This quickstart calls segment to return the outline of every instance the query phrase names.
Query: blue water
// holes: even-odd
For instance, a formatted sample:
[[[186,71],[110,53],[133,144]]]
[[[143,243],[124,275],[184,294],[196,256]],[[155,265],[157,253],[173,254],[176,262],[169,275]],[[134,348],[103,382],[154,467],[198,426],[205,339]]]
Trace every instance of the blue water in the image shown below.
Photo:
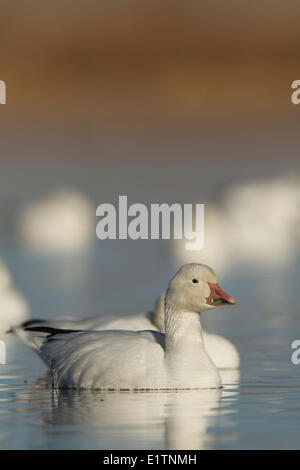
[[[208,330],[223,334],[235,343],[241,355],[241,370],[223,373],[224,388],[220,391],[198,391],[166,393],[143,393],[57,392],[46,387],[44,379],[46,370],[40,359],[13,336],[7,337],[7,365],[0,365],[0,449],[7,449],[231,449],[287,449],[300,448],[300,367],[291,363],[291,341],[300,338],[300,321],[298,296],[299,260],[295,259],[292,265],[277,273],[248,272],[241,268],[232,271],[221,279],[223,287],[239,301],[236,306],[217,309],[203,315],[203,323]],[[171,259],[168,243],[157,241],[118,241],[96,242],[90,251],[82,255],[57,259],[33,255],[17,245],[10,236],[9,225],[3,224],[0,240],[1,254],[11,269],[16,287],[21,290],[30,303],[33,317],[48,318],[64,315],[87,316],[113,313],[126,314],[151,309],[155,298],[164,288],[177,266]],[[6,207],[15,207],[16,197],[10,195],[4,174],[2,188],[2,222],[10,218]],[[93,188],[94,198],[98,191],[96,181],[89,185],[86,175],[80,188]],[[197,200],[190,190],[178,197],[187,202]],[[23,194],[30,194],[29,176],[23,185]],[[97,202],[110,201],[108,192]],[[40,169],[40,181],[47,171]],[[130,176],[126,178],[129,189]],[[126,191],[126,184],[119,193]]]

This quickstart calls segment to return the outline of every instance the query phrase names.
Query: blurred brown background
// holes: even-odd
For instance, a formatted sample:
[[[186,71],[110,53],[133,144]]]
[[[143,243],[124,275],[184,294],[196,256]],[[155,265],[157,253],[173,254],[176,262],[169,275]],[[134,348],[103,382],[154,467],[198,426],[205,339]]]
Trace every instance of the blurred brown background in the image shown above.
[[[214,157],[241,158],[284,157],[289,146],[289,158],[297,158],[300,108],[290,102],[292,80],[300,79],[300,3],[295,0],[264,0],[249,2],[244,0],[184,1],[128,0],[94,1],[63,0],[45,1],[0,0],[0,37],[1,51],[0,78],[7,83],[7,106],[0,106],[0,121],[1,159],[100,159],[115,158],[156,159]]]

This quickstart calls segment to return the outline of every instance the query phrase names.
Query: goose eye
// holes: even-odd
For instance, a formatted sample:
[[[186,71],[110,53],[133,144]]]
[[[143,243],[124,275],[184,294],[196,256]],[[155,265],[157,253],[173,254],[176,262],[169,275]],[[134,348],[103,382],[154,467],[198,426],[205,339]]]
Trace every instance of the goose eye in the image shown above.
[[[197,283],[200,282],[196,279],[193,279],[192,281],[193,283]]]

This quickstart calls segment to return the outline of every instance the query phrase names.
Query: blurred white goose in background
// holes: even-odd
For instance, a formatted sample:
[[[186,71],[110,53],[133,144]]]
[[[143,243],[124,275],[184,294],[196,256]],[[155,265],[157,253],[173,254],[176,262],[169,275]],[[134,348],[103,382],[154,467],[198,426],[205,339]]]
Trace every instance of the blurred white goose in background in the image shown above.
[[[175,240],[172,245],[175,258],[181,262],[202,262],[215,265],[220,272],[226,274],[234,267],[242,263],[243,269],[254,268],[263,270],[284,268],[288,265],[299,246],[300,236],[300,178],[296,175],[280,175],[274,178],[249,180],[230,186],[221,196],[221,202],[219,206],[209,202],[205,206],[204,226],[205,233],[203,250],[195,251],[186,251],[185,246],[185,240]]]
[[[40,345],[37,346],[35,338],[32,338],[32,333],[26,330],[27,327],[50,327],[56,329],[91,330],[130,330],[134,331],[149,330],[164,332],[164,306],[165,292],[157,298],[154,312],[144,312],[137,314],[120,317],[116,316],[96,317],[83,319],[71,317],[64,317],[49,321],[45,320],[31,320],[14,329],[14,332],[29,346],[39,354],[39,349]],[[209,333],[202,329],[204,343],[207,353],[219,369],[229,369],[238,368],[240,364],[240,358],[237,350],[233,344],[227,339],[219,335]]]
[[[253,180],[231,187],[224,196],[224,210],[230,229],[230,237],[235,256],[248,264],[263,267],[283,267],[288,264],[296,248],[295,239],[296,227],[300,220],[300,185],[298,179],[284,176],[271,179]]]
[[[225,216],[221,209],[212,203],[205,204],[204,241],[204,245],[202,249],[198,251],[185,250],[186,239],[178,240],[172,240],[172,252],[177,262],[184,263],[188,263],[195,262],[213,265],[218,272],[222,274],[226,273],[230,267],[232,260],[231,245],[229,237],[229,228],[226,222]]]
[[[18,325],[29,318],[29,306],[23,295],[14,288],[12,284],[11,276],[8,269],[2,260],[0,260],[0,337],[4,335],[9,329]]]
[[[28,326],[26,330],[30,333],[42,357],[51,367],[53,386],[59,388],[116,389],[166,389],[217,388],[221,387],[221,378],[218,370],[207,353],[203,343],[200,313],[205,310],[211,309],[223,304],[235,304],[235,300],[218,287],[216,275],[209,267],[198,264],[187,264],[182,267],[170,281],[165,300],[165,333],[154,331],[87,331],[57,330],[53,328]]]
[[[36,202],[28,203],[21,209],[16,221],[16,234],[19,241],[26,246],[37,251],[47,253],[72,253],[81,250],[89,245],[93,239],[95,232],[95,209],[93,205],[86,196],[75,190],[67,188],[61,188],[41,200]]]

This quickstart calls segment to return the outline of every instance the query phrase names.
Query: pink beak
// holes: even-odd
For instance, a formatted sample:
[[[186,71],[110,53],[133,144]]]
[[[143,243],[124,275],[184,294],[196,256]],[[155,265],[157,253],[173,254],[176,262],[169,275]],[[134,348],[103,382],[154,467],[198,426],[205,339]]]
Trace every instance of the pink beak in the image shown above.
[[[232,297],[230,296],[224,291],[221,288],[218,284],[211,283],[207,282],[210,288],[210,294],[206,302],[210,305],[231,304],[233,305],[236,304],[236,300]]]

